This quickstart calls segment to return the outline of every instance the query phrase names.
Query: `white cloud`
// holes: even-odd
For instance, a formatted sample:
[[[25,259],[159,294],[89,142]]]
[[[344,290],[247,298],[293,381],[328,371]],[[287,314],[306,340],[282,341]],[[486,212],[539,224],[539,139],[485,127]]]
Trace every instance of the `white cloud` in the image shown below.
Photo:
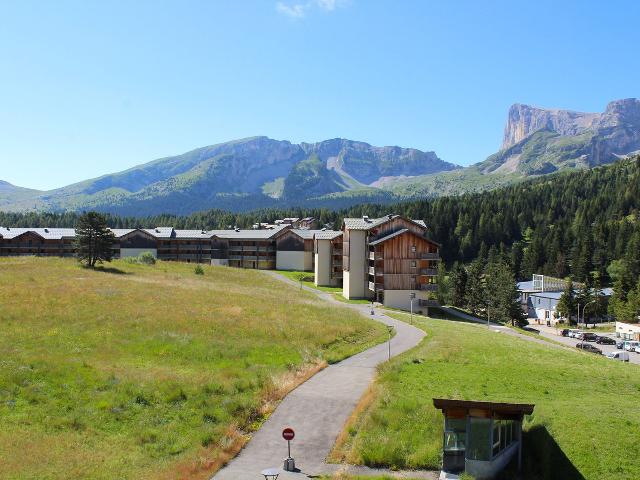
[[[308,7],[308,4],[300,4],[300,3],[288,5],[281,2],[276,2],[276,10],[280,13],[293,18],[301,18],[305,16],[306,11]]]
[[[305,2],[295,2],[293,3],[280,1],[276,2],[276,8],[277,12],[296,19],[303,18],[310,10],[314,8],[322,10],[326,12],[330,12],[335,10],[346,3],[346,0],[308,0]]]
[[[337,4],[336,0],[316,0],[316,4],[321,8],[328,11],[332,11],[336,8]]]

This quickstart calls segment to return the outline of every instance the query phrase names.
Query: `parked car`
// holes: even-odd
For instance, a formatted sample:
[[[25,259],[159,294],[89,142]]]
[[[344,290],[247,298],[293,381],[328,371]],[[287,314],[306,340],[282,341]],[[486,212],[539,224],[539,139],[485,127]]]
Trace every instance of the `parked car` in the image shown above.
[[[602,354],[602,351],[589,343],[585,343],[584,342],[576,344],[576,348],[593,353],[598,354]]]
[[[624,345],[625,341],[623,340],[619,341],[616,341],[616,348],[620,350],[624,350]]]
[[[635,351],[635,348],[640,345],[640,342],[636,341],[627,341],[625,342],[624,343],[624,350],[629,351]]]
[[[569,329],[562,329],[560,332],[561,336],[566,337],[569,335]]]
[[[605,336],[597,336],[596,342],[597,344],[608,345],[617,345],[615,339]]]
[[[625,351],[615,351],[607,354],[606,357],[610,359],[615,360],[626,362],[629,362],[629,353]]]
[[[589,332],[584,332],[586,333],[583,333],[579,336],[577,338],[583,341],[590,342],[595,342],[597,339],[597,335],[593,333]]]
[[[577,338],[580,334],[584,333],[582,331],[575,329],[569,329],[569,331],[568,336],[571,338]]]

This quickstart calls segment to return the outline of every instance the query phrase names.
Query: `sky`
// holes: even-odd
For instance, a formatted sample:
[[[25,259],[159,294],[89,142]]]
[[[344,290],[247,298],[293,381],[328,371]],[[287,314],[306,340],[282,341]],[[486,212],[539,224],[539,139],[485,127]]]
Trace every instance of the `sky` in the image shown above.
[[[509,106],[514,103],[587,111],[602,111],[610,100],[640,96],[640,39],[637,28],[640,18],[640,2],[539,1],[313,0],[56,1],[0,0],[0,179],[26,188],[51,189],[215,143],[257,135],[299,143],[342,137],[378,145],[395,145],[435,151],[441,159],[465,166],[482,160],[499,149]]]

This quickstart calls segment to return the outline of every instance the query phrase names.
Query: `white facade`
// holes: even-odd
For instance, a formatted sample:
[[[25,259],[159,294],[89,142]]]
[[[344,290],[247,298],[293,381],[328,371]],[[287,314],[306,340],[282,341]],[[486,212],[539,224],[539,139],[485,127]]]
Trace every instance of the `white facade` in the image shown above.
[[[313,271],[313,251],[276,251],[276,270]]]
[[[626,340],[640,341],[640,324],[630,324],[622,322],[616,322],[616,337]]]
[[[331,244],[331,240],[326,239],[316,239],[314,245],[315,251],[314,256],[315,254],[314,282],[316,286],[333,286],[337,285],[337,279],[333,278],[331,274],[332,270]]]
[[[120,248],[120,258],[135,257],[139,256],[142,253],[148,252],[152,254],[154,258],[157,258],[157,249],[143,248]]]
[[[387,307],[410,311],[411,305],[410,290],[384,290],[383,304]],[[426,301],[430,298],[428,292],[420,291],[414,291],[415,295],[413,302],[413,312],[423,311],[426,312],[426,307],[419,306],[420,300]]]
[[[368,253],[366,247],[366,241],[367,231],[363,230],[349,230],[349,250],[348,255],[349,261],[348,270],[344,270],[343,275],[343,296],[348,299],[369,298],[367,269],[368,267]]]
[[[229,263],[228,259],[211,259],[211,265],[214,266],[228,266],[229,264]]]

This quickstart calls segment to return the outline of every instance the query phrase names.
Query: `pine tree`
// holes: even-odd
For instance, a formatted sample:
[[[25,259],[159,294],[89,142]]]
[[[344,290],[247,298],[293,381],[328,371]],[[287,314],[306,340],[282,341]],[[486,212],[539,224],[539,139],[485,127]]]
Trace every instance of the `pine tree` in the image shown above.
[[[574,293],[574,288],[573,283],[570,279],[566,284],[565,288],[562,295],[556,307],[556,311],[562,316],[560,317],[566,318],[569,324],[571,323],[571,317],[576,311],[576,305]]]
[[[466,305],[466,295],[467,273],[463,265],[458,262],[455,262],[450,275],[449,284],[449,289],[451,298],[451,302],[454,306],[463,307]]]
[[[486,301],[486,293],[484,283],[484,274],[482,262],[479,260],[474,260],[470,265],[467,271],[466,294],[465,293],[466,307],[475,315],[481,315]]]
[[[449,279],[447,276],[446,268],[444,262],[440,262],[438,266],[437,279],[437,289],[436,296],[437,300],[440,305],[444,305],[448,304],[450,299],[449,284]]]
[[[79,261],[84,263],[89,267],[94,268],[97,263],[110,262],[112,258],[112,248],[115,238],[111,230],[108,229],[105,215],[92,211],[83,214],[79,217],[76,229],[76,241],[77,256]]]

